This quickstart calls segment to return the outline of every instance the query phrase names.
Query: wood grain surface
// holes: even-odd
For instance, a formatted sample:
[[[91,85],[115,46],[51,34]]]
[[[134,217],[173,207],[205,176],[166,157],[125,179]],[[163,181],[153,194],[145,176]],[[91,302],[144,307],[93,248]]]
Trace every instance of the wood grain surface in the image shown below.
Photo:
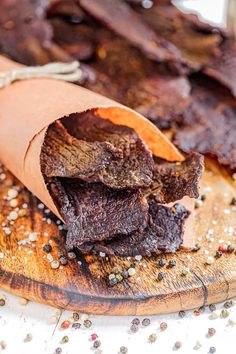
[[[206,194],[206,199],[200,208],[196,209],[196,240],[201,246],[201,250],[197,252],[187,252],[183,250],[174,255],[165,255],[166,260],[175,259],[177,265],[173,268],[159,268],[158,261],[161,257],[144,258],[140,260],[114,257],[88,256],[71,260],[66,266],[62,266],[58,269],[52,269],[47,254],[43,250],[43,244],[52,244],[52,258],[57,260],[59,251],[64,249],[64,239],[62,231],[58,230],[55,218],[46,210],[39,209],[39,201],[33,196],[10,174],[2,168],[0,175],[0,284],[1,288],[28,299],[61,308],[97,314],[116,315],[137,315],[166,313],[193,308],[225,300],[236,295],[236,253],[224,253],[218,260],[214,256],[220,244],[229,244],[236,245],[236,208],[230,205],[232,197],[236,197],[236,185],[229,173],[224,169],[211,160],[206,160],[206,170],[201,183],[201,193]],[[120,270],[127,269],[133,261],[135,265],[136,274],[112,288],[107,285],[108,276],[114,267]],[[18,218],[13,223],[8,220],[9,213],[14,210],[7,199],[7,194],[11,186],[19,186],[18,207],[25,210],[26,215]],[[38,240],[27,243],[30,232],[37,232]],[[157,275],[160,271],[166,273],[163,281],[157,281]],[[210,255],[215,258],[213,265],[207,265],[206,261]],[[189,270],[188,274],[184,276],[181,272],[186,266]],[[6,235],[6,226],[11,230],[11,235]]]

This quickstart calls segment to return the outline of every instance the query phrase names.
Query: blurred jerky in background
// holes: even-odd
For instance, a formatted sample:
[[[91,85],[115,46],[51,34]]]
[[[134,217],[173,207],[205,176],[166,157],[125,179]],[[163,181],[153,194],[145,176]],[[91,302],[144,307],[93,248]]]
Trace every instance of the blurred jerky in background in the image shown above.
[[[51,26],[45,18],[45,13],[47,4],[47,0],[20,0],[1,0],[0,5],[0,50],[14,59],[18,61],[29,65],[44,64],[50,61],[59,60],[65,61],[69,60],[69,56],[56,45],[52,41],[52,36],[53,34]]]
[[[162,129],[177,128],[175,141],[183,151],[198,151],[218,158],[218,161],[235,169],[235,143],[236,139],[234,125],[236,114],[233,108],[235,102],[232,96],[236,94],[235,64],[236,60],[235,43],[225,31],[200,21],[195,15],[184,14],[167,0],[150,1],[146,0],[52,0],[48,2],[41,0],[32,1],[0,0],[0,50],[14,59],[27,64],[42,64],[49,61],[66,61],[76,59],[80,60],[84,76],[79,83],[92,90],[119,101],[141,113]],[[195,81],[204,72],[205,80],[198,81],[196,90]],[[211,89],[208,84],[209,76],[215,80]],[[217,96],[223,86],[227,87],[223,95]],[[198,99],[199,95],[205,96],[204,103]]]

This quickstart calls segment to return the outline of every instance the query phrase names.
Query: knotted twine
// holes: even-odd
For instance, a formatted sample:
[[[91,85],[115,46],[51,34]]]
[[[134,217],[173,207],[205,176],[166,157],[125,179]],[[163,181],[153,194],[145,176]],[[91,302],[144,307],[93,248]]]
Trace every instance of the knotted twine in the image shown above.
[[[71,82],[75,82],[79,80],[82,76],[82,72],[79,66],[80,66],[79,61],[75,61],[70,63],[60,63],[60,62],[45,64],[47,65],[39,66],[25,67],[13,70],[8,72],[0,72],[0,88],[3,88],[7,86],[16,81],[31,79],[38,78],[49,78]]]

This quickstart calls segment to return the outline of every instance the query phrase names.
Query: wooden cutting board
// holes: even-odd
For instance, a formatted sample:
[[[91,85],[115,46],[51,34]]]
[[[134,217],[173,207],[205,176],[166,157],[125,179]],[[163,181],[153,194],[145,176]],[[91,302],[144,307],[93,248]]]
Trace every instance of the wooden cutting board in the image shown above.
[[[22,187],[18,199],[20,208],[26,203],[26,216],[20,217],[10,226],[11,234],[7,235],[3,229],[4,223],[9,224],[7,217],[12,210],[6,197],[11,184],[21,186],[8,172],[3,171],[6,175],[6,179],[0,182],[0,284],[1,288],[25,298],[65,309],[76,310],[95,314],[118,315],[136,315],[165,313],[189,309],[225,300],[236,295],[236,253],[225,253],[211,265],[206,265],[207,258],[214,255],[220,244],[231,243],[236,246],[236,207],[231,207],[230,202],[236,194],[236,184],[225,170],[212,161],[207,160],[205,173],[202,181],[201,192],[207,196],[201,207],[196,210],[196,240],[201,246],[201,251],[189,253],[182,251],[173,256],[169,255],[164,257],[168,261],[173,258],[176,262],[176,266],[172,268],[158,266],[158,260],[160,256],[138,260],[134,259],[123,259],[116,257],[106,258],[99,256],[89,256],[72,260],[68,264],[60,269],[52,269],[46,253],[42,249],[44,244],[50,243],[53,249],[51,254],[54,259],[58,259],[58,251],[64,248],[64,239],[55,222],[50,220],[52,216],[38,207],[39,201]],[[135,265],[136,274],[112,288],[107,285],[108,276],[114,267],[121,271],[128,268],[133,261]],[[24,244],[28,237],[28,232],[38,232],[38,239],[28,244]],[[160,271],[166,273],[163,281],[157,281],[157,275]],[[185,276],[181,274],[184,267],[189,267],[189,272]],[[4,175],[0,174],[0,178],[4,179]]]

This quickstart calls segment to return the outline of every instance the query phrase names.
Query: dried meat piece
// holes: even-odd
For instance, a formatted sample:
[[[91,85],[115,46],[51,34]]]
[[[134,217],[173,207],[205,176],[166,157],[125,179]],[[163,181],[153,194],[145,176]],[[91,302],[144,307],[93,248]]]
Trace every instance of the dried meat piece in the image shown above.
[[[118,161],[121,160],[123,155],[121,150],[117,149],[111,144],[107,142],[87,142],[83,140],[79,140],[70,135],[63,126],[60,121],[56,121],[54,124],[50,125],[47,131],[41,153],[41,170],[46,177],[59,177],[78,178],[90,182],[98,182],[102,179],[102,175],[107,173],[107,166],[114,161]]]
[[[149,9],[144,9],[140,8],[139,12],[143,18],[155,32],[159,36],[161,36],[176,46],[180,50],[182,58],[186,64],[186,72],[191,71],[198,71],[212,59],[219,51],[219,46],[223,39],[224,35],[223,31],[220,29],[199,21],[196,15],[189,14],[185,14],[172,5],[162,6],[158,5],[158,4]]]
[[[221,47],[221,51],[219,55],[210,61],[204,71],[205,74],[217,80],[222,84],[229,88],[233,95],[236,97],[236,42],[228,40],[229,41],[225,41]]]
[[[135,232],[131,235],[127,236],[119,235],[115,238],[109,241],[102,243],[98,243],[82,246],[82,252],[91,251],[91,249],[104,252],[109,255],[126,256],[132,256],[139,255],[151,257],[153,254],[164,253],[174,253],[179,249],[183,241],[184,225],[185,220],[188,218],[189,214],[185,207],[180,204],[176,204],[172,207],[163,206],[150,199],[149,202],[149,210],[151,217],[149,224],[145,230],[141,232]]]
[[[183,112],[188,108],[190,97],[190,84],[186,77],[168,74],[164,69],[157,66],[157,64],[149,60],[140,54],[137,49],[133,48],[122,40],[116,37],[102,40],[98,46],[96,60],[91,64],[96,71],[97,75],[97,79],[95,82],[86,84],[87,88],[121,102],[135,110],[149,119],[160,128],[166,129],[178,122]]]
[[[130,43],[143,51],[149,58],[160,62],[164,61],[174,63],[178,62],[179,67],[183,64],[179,50],[172,44],[160,36],[158,37],[155,33],[141,18],[141,17],[124,2],[115,0],[102,0],[98,1],[94,0],[78,0],[79,5],[92,16],[105,24],[105,25],[116,33],[123,37]]]
[[[178,200],[181,200],[184,196],[188,196],[192,198],[198,198],[199,195],[198,190],[198,186],[201,176],[203,172],[204,164],[204,160],[203,156],[197,153],[193,153],[182,162],[177,162],[175,163],[171,162],[155,161],[154,168],[153,180],[152,184],[148,189],[144,191],[145,195],[150,195],[154,198],[156,202],[164,204],[174,202]]]
[[[199,82],[197,80],[193,80],[193,85],[192,102],[183,120],[186,124],[178,130],[174,137],[175,144],[183,151],[188,153],[193,151],[212,156],[218,159],[219,163],[223,165],[229,166],[232,170],[236,168],[236,103],[222,87],[214,82],[210,82],[210,79],[204,79]]]
[[[61,214],[63,217],[68,228],[67,239],[67,247],[70,249],[77,247],[86,242],[90,242],[101,241],[106,239],[110,239],[119,233],[125,235],[132,233],[134,231],[145,228],[147,224],[148,214],[148,205],[146,200],[141,194],[139,190],[133,191],[129,190],[119,191],[109,188],[100,183],[88,183],[73,179],[63,178],[55,178],[48,181],[48,189]]]
[[[45,18],[47,2],[46,0],[38,0],[32,1],[24,0],[20,1],[16,0],[1,0],[0,7],[0,44],[1,52],[7,54],[14,59],[27,65],[44,64],[54,60],[67,61],[71,60],[68,54],[59,47],[52,43],[52,29],[49,23]]]
[[[89,181],[100,181],[104,184],[112,188],[120,189],[129,188],[137,188],[151,185],[153,170],[153,160],[152,155],[143,141],[142,141],[134,130],[128,127],[114,124],[108,120],[102,119],[96,116],[96,111],[89,111],[81,114],[71,114],[70,119],[66,118],[61,120],[63,124],[71,135],[78,139],[87,141],[88,142],[103,142],[111,144],[118,157],[112,159],[109,163],[105,163],[104,169],[93,176],[88,176],[88,178],[82,178]],[[78,174],[77,177],[81,178]]]
[[[53,39],[59,46],[75,59],[85,61],[91,59],[95,52],[95,43],[90,38],[92,32],[95,33],[93,28],[83,24],[77,25],[71,24],[64,21],[59,18],[51,18],[50,22],[52,26],[54,34]]]

